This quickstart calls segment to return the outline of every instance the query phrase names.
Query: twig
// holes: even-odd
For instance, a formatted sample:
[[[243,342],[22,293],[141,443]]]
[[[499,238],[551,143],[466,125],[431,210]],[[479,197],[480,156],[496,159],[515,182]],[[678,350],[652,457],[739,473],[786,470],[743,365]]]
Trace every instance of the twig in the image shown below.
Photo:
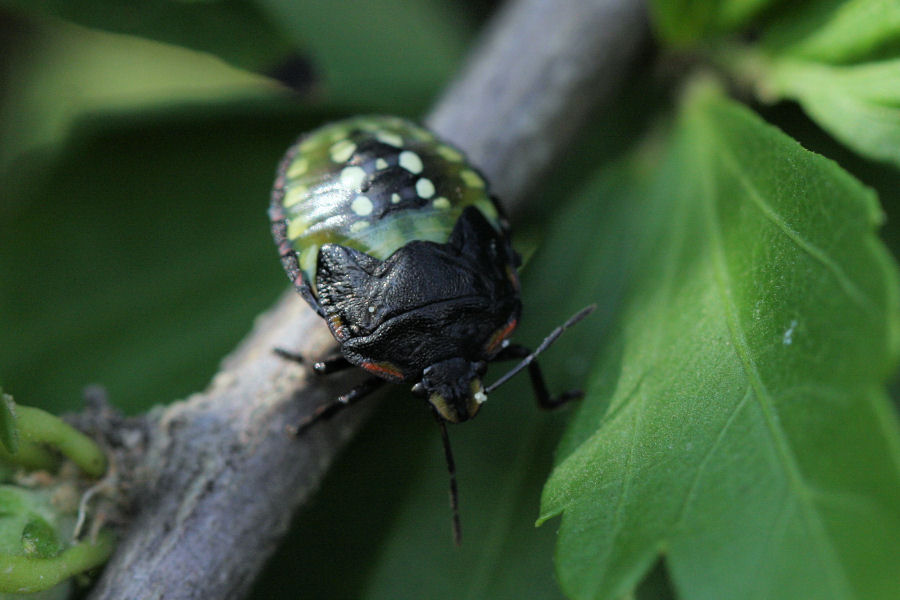
[[[510,209],[523,199],[584,122],[586,114],[618,92],[638,50],[648,38],[647,22],[643,4],[640,0],[522,0],[509,3],[491,24],[480,45],[471,55],[468,66],[448,89],[427,120],[431,128],[466,151],[467,155],[486,175],[494,192]]]
[[[91,596],[94,600],[130,598],[154,599],[241,598],[288,527],[292,513],[316,487],[337,452],[359,426],[374,405],[365,403],[313,428],[298,440],[285,434],[285,427],[336,395],[334,382],[310,378],[303,367],[284,360],[272,352],[277,346],[311,356],[322,356],[334,347],[324,323],[290,290],[275,307],[260,317],[253,331],[225,362],[209,388],[152,416],[149,443],[131,492],[136,500],[136,516]],[[497,193],[513,206],[548,166],[597,100],[611,96],[619,87],[629,63],[646,34],[643,4],[636,0],[523,0],[509,4],[496,18],[466,68],[428,118],[427,123],[461,147],[488,176]]]

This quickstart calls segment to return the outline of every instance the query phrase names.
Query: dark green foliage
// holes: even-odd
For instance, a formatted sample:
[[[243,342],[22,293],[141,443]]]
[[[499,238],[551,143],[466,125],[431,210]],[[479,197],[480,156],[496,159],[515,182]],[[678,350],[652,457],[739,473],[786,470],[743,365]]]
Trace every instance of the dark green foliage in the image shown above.
[[[12,396],[3,392],[0,387],[0,442],[6,450],[13,454],[17,452],[18,448],[18,433],[15,420],[15,406]]]

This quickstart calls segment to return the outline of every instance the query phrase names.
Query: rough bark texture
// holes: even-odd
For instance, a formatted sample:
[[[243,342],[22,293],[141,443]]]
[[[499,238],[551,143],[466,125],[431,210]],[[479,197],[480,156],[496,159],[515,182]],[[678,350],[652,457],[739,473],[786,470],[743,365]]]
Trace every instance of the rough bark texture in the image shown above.
[[[275,307],[260,317],[253,331],[225,362],[209,388],[148,417],[149,436],[131,492],[136,500],[136,514],[92,594],[91,599],[157,599],[242,598],[289,525],[294,510],[309,497],[336,454],[375,405],[365,402],[295,439],[285,434],[285,427],[352,384],[354,374],[318,380],[303,367],[276,356],[271,349],[280,347],[319,357],[335,347],[325,325],[293,291],[288,291]],[[426,120],[434,129],[460,146],[487,175],[498,195],[513,206],[529,189],[583,121],[588,109],[618,90],[633,55],[647,35],[643,3],[636,0],[523,0],[509,4],[494,20],[466,68]]]

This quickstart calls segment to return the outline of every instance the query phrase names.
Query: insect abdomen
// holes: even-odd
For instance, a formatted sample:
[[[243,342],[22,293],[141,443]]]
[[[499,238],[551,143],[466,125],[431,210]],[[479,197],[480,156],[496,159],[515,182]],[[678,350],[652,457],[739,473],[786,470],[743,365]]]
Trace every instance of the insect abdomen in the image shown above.
[[[290,149],[279,169],[270,212],[273,222],[283,220],[285,241],[296,252],[299,269],[310,286],[314,286],[319,248],[328,242],[354,248],[380,259],[385,259],[410,241],[417,240],[446,243],[465,206],[475,206],[498,231],[505,231],[505,226],[480,174],[468,164],[458,150],[438,140],[427,130],[397,117],[356,117],[321,127],[305,136]]]

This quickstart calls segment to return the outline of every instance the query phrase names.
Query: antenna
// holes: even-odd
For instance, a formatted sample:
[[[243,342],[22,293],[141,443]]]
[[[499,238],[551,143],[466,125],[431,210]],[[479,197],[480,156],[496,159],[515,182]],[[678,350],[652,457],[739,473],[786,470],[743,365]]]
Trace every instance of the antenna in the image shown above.
[[[542,342],[535,351],[528,355],[523,360],[486,389],[484,393],[489,394],[502,385],[534,361],[536,357],[550,346],[554,342],[558,339],[563,332],[586,317],[597,308],[597,304],[591,304],[581,310],[551,332]]]
[[[433,413],[440,427],[441,436],[450,483],[449,487],[450,503],[452,514],[452,527],[454,542],[457,546],[461,546],[461,526],[459,510],[459,503],[455,464],[450,443],[446,422],[434,408]],[[521,362],[486,389],[484,393],[489,393],[507,381],[534,361],[537,356],[545,350],[567,329],[583,319],[596,309],[596,304],[591,304],[581,310],[551,332],[542,342],[535,351],[526,356]]]
[[[441,435],[450,482],[450,505],[452,513],[452,526],[454,542],[457,547],[461,545],[461,526],[459,512],[458,491],[457,486],[455,465],[450,444],[449,436],[447,430],[446,423],[442,417],[434,410],[434,414],[439,424],[441,431]]]

